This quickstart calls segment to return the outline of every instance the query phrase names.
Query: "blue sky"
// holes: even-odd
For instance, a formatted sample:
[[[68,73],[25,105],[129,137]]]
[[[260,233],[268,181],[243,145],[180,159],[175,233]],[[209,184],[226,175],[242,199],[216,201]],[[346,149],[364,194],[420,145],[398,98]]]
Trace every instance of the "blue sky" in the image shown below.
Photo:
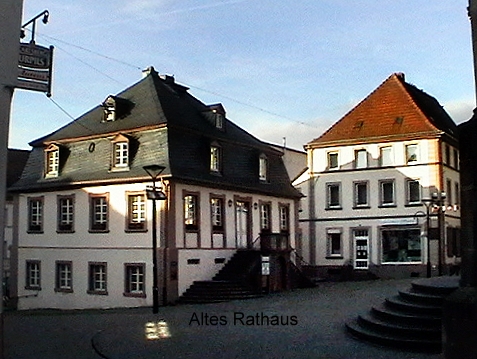
[[[300,149],[306,143],[317,137],[384,81],[393,72],[405,72],[406,80],[437,98],[457,123],[470,119],[475,103],[475,97],[469,20],[467,16],[467,0],[300,0],[292,1],[258,0],[126,0],[104,1],[24,0],[23,23],[47,8],[51,14],[48,25],[37,24],[36,43],[42,46],[55,45],[53,100],[72,117],[77,117],[101,103],[108,95],[117,93],[141,79],[141,70],[152,65],[159,73],[174,75],[177,82],[190,87],[190,93],[208,104],[221,102],[227,111],[227,117],[262,140],[281,144],[284,136],[288,146]],[[15,90],[10,130],[10,148],[29,148],[28,143],[53,131],[72,120],[42,93]]]

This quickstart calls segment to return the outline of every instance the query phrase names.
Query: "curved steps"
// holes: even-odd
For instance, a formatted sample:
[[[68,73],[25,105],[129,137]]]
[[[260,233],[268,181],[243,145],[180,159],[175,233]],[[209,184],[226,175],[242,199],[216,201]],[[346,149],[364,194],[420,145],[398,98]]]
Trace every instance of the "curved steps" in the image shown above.
[[[355,319],[347,322],[346,327],[349,333],[358,338],[378,344],[407,350],[440,353],[442,345],[442,331],[441,327],[442,315],[442,305],[444,298],[458,287],[458,277],[441,277],[437,278],[421,279],[412,282],[410,289],[403,291],[398,291],[397,295],[387,298],[381,305],[372,307],[370,311],[360,315]]]

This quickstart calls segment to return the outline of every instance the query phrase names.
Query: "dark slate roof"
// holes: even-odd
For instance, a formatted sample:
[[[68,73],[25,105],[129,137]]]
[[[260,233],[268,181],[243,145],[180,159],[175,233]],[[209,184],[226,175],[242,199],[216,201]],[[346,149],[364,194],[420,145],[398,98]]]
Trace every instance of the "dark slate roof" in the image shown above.
[[[8,149],[7,156],[7,187],[9,187],[16,182],[20,178],[24,168],[29,156],[30,151],[26,150],[12,149]]]
[[[223,130],[217,128],[207,115],[214,109],[224,109],[220,104],[208,106],[189,94],[187,88],[174,82],[173,78],[160,76],[153,69],[142,80],[113,97],[128,100],[132,105],[126,115],[112,122],[103,122],[103,108],[99,105],[69,124],[46,136],[31,142],[33,149],[22,177],[12,189],[18,191],[54,190],[60,187],[94,185],[100,183],[145,181],[149,179],[142,167],[149,164],[160,164],[166,167],[162,175],[181,181],[221,188],[237,189],[283,197],[297,198],[300,194],[292,187],[281,157],[282,153],[253,136],[225,118]],[[109,171],[111,159],[111,140],[120,133],[130,139],[130,170],[122,172]],[[64,158],[60,158],[60,176],[53,178],[44,178],[44,148],[51,143],[58,145]],[[211,143],[218,144],[223,150],[223,172],[219,175],[211,173],[209,167]],[[266,183],[259,181],[258,168],[258,159],[261,153],[266,154],[269,162],[270,181]]]
[[[402,73],[397,73],[392,75],[357,105],[319,137],[308,143],[308,147],[321,147],[357,143],[397,140],[420,137],[429,137],[445,135],[449,140],[457,142],[457,126],[436,99],[413,85],[406,82]]]

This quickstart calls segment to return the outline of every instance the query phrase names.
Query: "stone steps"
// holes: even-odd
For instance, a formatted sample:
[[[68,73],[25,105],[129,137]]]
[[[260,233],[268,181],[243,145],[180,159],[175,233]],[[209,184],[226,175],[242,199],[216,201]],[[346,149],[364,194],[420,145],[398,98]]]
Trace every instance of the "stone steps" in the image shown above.
[[[347,322],[346,327],[349,333],[355,337],[378,344],[407,350],[437,353],[441,353],[442,341],[442,307],[443,299],[458,287],[458,277],[440,277],[438,278],[420,279],[412,282],[408,290],[400,291],[394,296],[385,299],[381,305],[375,306],[368,312],[360,315],[356,318]]]

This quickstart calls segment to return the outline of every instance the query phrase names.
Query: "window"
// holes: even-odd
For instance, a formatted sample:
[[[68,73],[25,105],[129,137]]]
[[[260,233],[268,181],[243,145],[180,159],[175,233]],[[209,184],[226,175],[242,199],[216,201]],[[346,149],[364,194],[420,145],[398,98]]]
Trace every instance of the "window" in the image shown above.
[[[210,149],[210,171],[218,173],[220,173],[221,169],[221,148],[217,145],[212,145]]]
[[[340,184],[338,183],[328,183],[327,186],[327,207],[328,209],[339,208],[341,207],[340,194]]]
[[[184,196],[184,222],[186,230],[190,230],[195,231],[199,229],[198,222],[198,196],[196,195],[189,194]]]
[[[28,201],[28,232],[33,233],[43,233],[43,197],[39,197],[37,198],[29,198]]]
[[[331,152],[327,154],[328,162],[328,169],[336,169],[339,167],[338,156],[338,152]]]
[[[129,147],[127,142],[119,142],[114,144],[114,167],[127,167],[128,165],[128,151],[129,153],[128,147]]]
[[[458,152],[455,148],[453,151],[454,167],[457,171],[459,168],[459,161]]]
[[[264,155],[262,154],[259,158],[259,177],[260,181],[268,181],[268,158]]]
[[[57,177],[59,174],[59,147],[56,145],[52,144],[45,149],[45,177]]]
[[[134,231],[146,231],[146,205],[145,198],[144,194],[128,194],[128,203],[127,230]]]
[[[395,205],[394,182],[394,180],[383,180],[385,181],[380,181],[380,202],[382,206],[390,206]]]
[[[408,144],[410,145],[406,145],[406,163],[408,164],[412,163],[417,162],[418,158],[418,148],[417,144]]]
[[[30,289],[37,290],[41,289],[41,265],[40,261],[34,260],[30,260],[26,261],[26,282],[25,289]]]
[[[88,294],[107,294],[107,263],[101,263],[89,262],[89,273]]]
[[[407,180],[407,204],[421,204],[421,190],[419,181],[415,180]]]
[[[279,207],[280,225],[280,231],[283,233],[288,233],[290,230],[289,211],[290,213],[289,206],[285,204],[281,204]]]
[[[108,230],[108,197],[105,195],[90,195],[90,232],[104,232]]]
[[[450,154],[450,148],[448,144],[445,144],[445,164],[450,165],[451,165]]]
[[[460,257],[461,255],[461,246],[460,235],[461,231],[460,228],[456,228],[448,227],[446,228],[447,236],[447,256],[450,257],[457,256],[455,257]]]
[[[72,195],[70,196],[58,196],[58,221],[57,232],[74,232],[74,196]]]
[[[224,115],[216,112],[215,115],[215,124],[216,128],[221,129],[223,129],[223,125]]]
[[[342,238],[341,229],[328,229],[327,232],[327,256],[330,257],[342,257]]]
[[[73,292],[72,275],[72,262],[68,261],[56,261],[56,286],[55,291],[66,292]]]
[[[356,169],[365,168],[367,167],[367,151],[364,149],[359,150],[355,151],[355,167]]]
[[[452,193],[453,193],[452,183],[451,179],[446,179],[446,187],[447,203],[448,205],[452,205],[454,204],[453,201]]]
[[[387,146],[385,147],[381,147],[380,150],[380,165],[383,166],[392,166],[394,162],[393,159],[392,152],[392,148],[391,146]]]
[[[145,264],[125,264],[125,291],[124,296],[135,296],[144,297],[146,296],[145,291]]]
[[[271,230],[271,222],[270,224],[271,218],[271,204],[269,203],[261,203],[260,206],[260,226],[261,232],[270,232]]]
[[[460,190],[459,183],[456,182],[455,185],[455,203],[456,205],[460,205]]]
[[[382,231],[382,244],[383,248],[382,261],[383,263],[402,262],[421,262],[421,244],[420,229],[408,229],[402,230],[386,229]]]
[[[115,121],[116,117],[116,103],[113,97],[108,97],[108,99],[102,104],[103,110],[103,121],[108,122],[110,122]]]
[[[214,232],[223,232],[224,228],[223,221],[223,215],[224,207],[223,202],[224,204],[223,198],[211,198],[211,214],[212,228]]]
[[[358,182],[354,183],[354,206],[357,207],[368,207],[368,182]]]

